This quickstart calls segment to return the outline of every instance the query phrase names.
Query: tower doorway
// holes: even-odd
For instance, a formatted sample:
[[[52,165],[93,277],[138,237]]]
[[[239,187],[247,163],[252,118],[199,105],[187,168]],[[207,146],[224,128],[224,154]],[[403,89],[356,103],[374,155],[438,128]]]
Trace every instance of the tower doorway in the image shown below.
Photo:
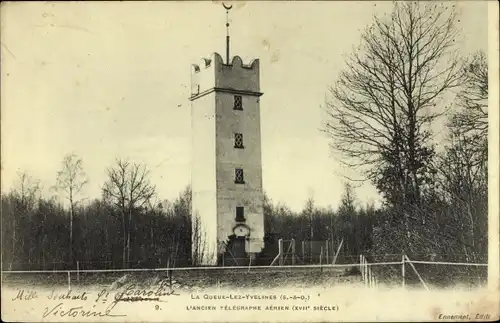
[[[246,237],[241,237],[231,236],[229,239],[226,250],[223,256],[224,262],[224,266],[243,266],[248,265],[249,260],[246,251]]]

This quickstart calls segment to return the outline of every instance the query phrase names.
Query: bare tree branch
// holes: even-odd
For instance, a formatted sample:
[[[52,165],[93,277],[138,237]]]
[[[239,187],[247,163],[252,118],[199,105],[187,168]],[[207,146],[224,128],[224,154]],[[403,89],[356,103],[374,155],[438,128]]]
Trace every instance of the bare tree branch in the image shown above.
[[[83,161],[75,154],[69,154],[64,157],[61,170],[57,172],[56,186],[56,190],[64,192],[66,198],[70,204],[70,232],[69,237],[70,241],[69,246],[70,263],[73,263],[73,228],[74,210],[76,202],[75,198],[80,194],[83,188],[87,183],[88,181],[83,170]]]
[[[330,96],[325,105],[328,118],[324,130],[331,139],[331,147],[343,155],[342,164],[361,168],[389,200],[403,199],[407,202],[419,202],[425,180],[426,166],[433,157],[432,135],[430,128],[434,121],[445,113],[441,102],[445,93],[459,86],[463,80],[463,65],[454,46],[458,32],[455,26],[456,15],[453,7],[429,3],[405,2],[395,3],[393,13],[387,18],[375,18],[374,23],[363,34],[361,44],[348,60],[335,85],[330,88]]]
[[[122,218],[123,240],[123,266],[126,267],[129,261],[131,232],[133,223],[133,216],[134,212],[142,208],[150,203],[156,193],[155,186],[150,183],[149,177],[150,173],[146,166],[129,162],[129,160],[117,159],[115,166],[107,169],[108,179],[104,184],[102,188],[103,197],[118,208]]]

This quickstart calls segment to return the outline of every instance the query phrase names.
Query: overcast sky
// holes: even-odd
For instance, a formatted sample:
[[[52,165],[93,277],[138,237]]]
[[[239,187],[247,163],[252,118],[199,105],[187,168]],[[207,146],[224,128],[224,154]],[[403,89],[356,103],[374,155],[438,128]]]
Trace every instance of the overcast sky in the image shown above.
[[[127,157],[134,161],[147,164],[152,173],[152,180],[162,198],[175,198],[190,181],[190,104],[189,100],[190,64],[215,51],[224,55],[225,35],[225,12],[220,5],[208,1],[195,3],[163,2],[137,3],[130,2],[88,3],[3,3],[1,13],[2,97],[2,192],[10,189],[19,169],[41,180],[46,188],[54,184],[57,171],[65,154],[73,152],[81,156],[90,181],[83,195],[96,198],[105,179],[105,169],[113,164],[115,157]],[[344,170],[330,155],[327,138],[319,131],[324,117],[321,109],[328,86],[334,82],[347,54],[359,43],[361,31],[372,21],[372,15],[391,11],[391,2],[362,2],[238,3],[231,12],[232,55],[241,55],[245,63],[256,57],[261,59],[261,117],[263,173],[264,189],[273,201],[286,203],[295,210],[301,209],[307,198],[312,196],[318,205],[336,207],[341,194]],[[480,49],[487,50],[487,1],[456,3],[462,15],[458,24],[463,30],[463,38],[456,41],[464,55]],[[355,190],[361,201],[377,201],[376,191],[368,184]]]

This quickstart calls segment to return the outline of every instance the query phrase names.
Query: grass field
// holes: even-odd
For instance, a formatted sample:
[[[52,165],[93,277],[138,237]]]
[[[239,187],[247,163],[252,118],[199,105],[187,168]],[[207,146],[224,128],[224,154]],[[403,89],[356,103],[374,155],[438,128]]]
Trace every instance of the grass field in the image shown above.
[[[321,270],[314,268],[282,269],[274,267],[267,269],[236,269],[224,268],[213,270],[192,270],[186,271],[180,270],[168,272],[135,272],[129,273],[117,272],[95,273],[71,273],[70,282],[71,286],[94,286],[111,287],[114,283],[115,287],[127,284],[132,284],[145,288],[156,285],[161,280],[172,282],[173,288],[184,290],[198,290],[215,287],[242,288],[274,288],[291,286],[301,288],[316,286],[324,286],[347,285],[361,282],[361,277],[357,275],[350,275],[342,268],[328,268]],[[62,286],[68,286],[68,273],[33,274],[29,273],[8,273],[2,275],[2,283],[6,286],[21,286],[26,285],[43,287]]]

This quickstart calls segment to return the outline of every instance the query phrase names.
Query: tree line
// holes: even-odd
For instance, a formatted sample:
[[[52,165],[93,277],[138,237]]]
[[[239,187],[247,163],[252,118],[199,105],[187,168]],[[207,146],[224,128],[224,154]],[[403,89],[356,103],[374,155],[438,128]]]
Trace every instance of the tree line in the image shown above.
[[[195,264],[202,255],[203,233],[197,229],[191,213],[191,190],[188,185],[173,201],[159,199],[146,166],[121,159],[116,160],[115,165],[107,170],[107,179],[102,186],[101,198],[83,201],[80,193],[88,181],[83,170],[83,160],[73,153],[64,158],[53,189],[67,199],[66,204],[55,195],[50,198],[42,197],[40,182],[25,172],[20,172],[12,191],[2,194],[2,262],[4,270],[64,269],[75,268],[77,261],[80,269],[174,266],[187,266]],[[336,212],[329,208],[318,208],[310,198],[301,212],[293,212],[285,204],[275,204],[266,196],[264,203],[265,231],[267,237],[277,234],[280,238],[309,241],[330,240],[338,244],[343,239],[343,253],[355,255],[370,247],[372,218],[375,212],[375,207],[357,208],[353,188],[347,182],[341,205]]]
[[[58,173],[56,189],[66,196],[70,205],[64,205],[57,197],[45,198],[41,196],[40,182],[25,173],[19,173],[16,185],[11,191],[2,195],[2,259],[3,269],[52,269],[75,268],[77,260],[81,268],[127,268],[135,266],[144,267],[186,265],[191,257],[191,192],[188,187],[173,201],[160,201],[156,198],[155,187],[151,184],[146,166],[133,163],[126,160],[117,160],[116,165],[108,169],[108,178],[102,187],[102,197],[86,202],[77,200],[78,193],[87,181],[83,174],[82,160],[74,155],[68,155],[63,162],[63,170]],[[73,179],[61,181],[61,177]]]

